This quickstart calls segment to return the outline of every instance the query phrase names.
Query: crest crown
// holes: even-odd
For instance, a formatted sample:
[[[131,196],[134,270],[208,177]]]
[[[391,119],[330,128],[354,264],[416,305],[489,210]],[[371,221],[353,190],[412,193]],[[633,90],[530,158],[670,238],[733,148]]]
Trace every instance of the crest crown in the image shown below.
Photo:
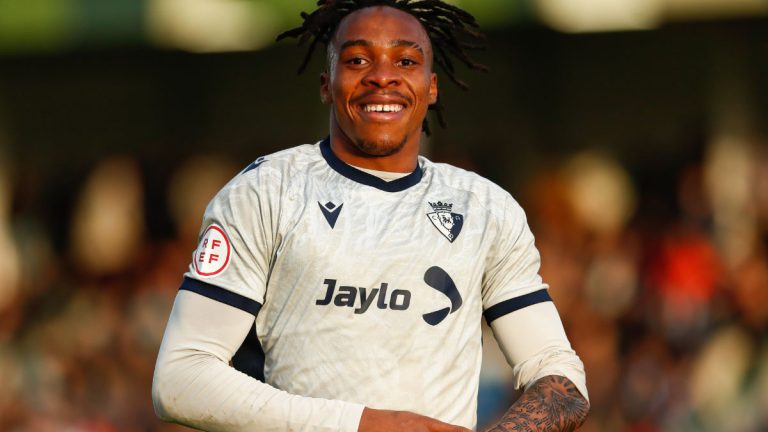
[[[435,212],[451,212],[453,204],[451,203],[446,203],[439,201],[435,202],[429,202],[430,205]]]

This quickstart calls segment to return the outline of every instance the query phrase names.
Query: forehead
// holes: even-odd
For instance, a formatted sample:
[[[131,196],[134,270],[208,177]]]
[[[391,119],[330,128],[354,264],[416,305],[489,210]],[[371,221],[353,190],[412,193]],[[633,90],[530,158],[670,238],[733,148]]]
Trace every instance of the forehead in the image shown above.
[[[331,43],[337,46],[349,40],[364,40],[369,41],[376,45],[386,45],[395,40],[405,40],[417,43],[425,49],[431,50],[431,43],[425,29],[417,19],[406,12],[387,6],[377,6],[364,8],[354,12],[343,18],[336,30],[334,37]]]

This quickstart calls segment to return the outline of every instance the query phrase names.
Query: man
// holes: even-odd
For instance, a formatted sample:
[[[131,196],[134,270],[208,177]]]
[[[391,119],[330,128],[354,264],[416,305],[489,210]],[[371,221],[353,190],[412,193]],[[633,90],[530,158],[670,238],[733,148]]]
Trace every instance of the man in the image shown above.
[[[328,47],[327,70],[321,76],[320,99],[330,106],[330,137],[317,144],[301,146],[258,159],[235,178],[213,199],[205,214],[200,242],[175,302],[158,357],[153,386],[153,400],[159,417],[206,430],[465,431],[474,427],[481,351],[480,319],[485,316],[513,368],[517,386],[527,389],[492,430],[497,431],[572,431],[581,424],[588,409],[582,364],[570,347],[557,313],[538,274],[539,258],[521,208],[507,193],[480,176],[418,157],[420,136],[427,111],[437,103],[438,87],[432,64],[438,30],[468,19],[466,13],[441,1],[324,1],[293,36],[309,30]]]

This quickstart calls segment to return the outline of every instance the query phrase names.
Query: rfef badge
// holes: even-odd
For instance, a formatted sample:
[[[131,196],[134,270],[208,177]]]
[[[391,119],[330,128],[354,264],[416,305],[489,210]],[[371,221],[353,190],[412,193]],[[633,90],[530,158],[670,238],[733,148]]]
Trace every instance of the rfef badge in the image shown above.
[[[231,244],[225,232],[220,226],[213,224],[206,229],[193,256],[193,264],[195,271],[199,276],[206,277],[211,277],[220,274],[228,266],[231,253]]]

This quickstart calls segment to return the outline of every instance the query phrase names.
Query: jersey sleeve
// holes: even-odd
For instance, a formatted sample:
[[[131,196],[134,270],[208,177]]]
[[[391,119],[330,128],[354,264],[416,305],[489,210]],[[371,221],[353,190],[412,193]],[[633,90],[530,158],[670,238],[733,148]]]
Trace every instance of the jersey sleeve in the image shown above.
[[[277,205],[275,201],[279,200],[279,181],[269,182],[258,172],[252,171],[239,174],[215,196],[206,209],[198,242],[180,289],[191,291],[256,315],[264,300],[270,265],[277,237]]]
[[[489,323],[507,314],[534,304],[551,301],[547,286],[539,275],[540,263],[540,255],[534,244],[534,237],[528,226],[525,214],[522,208],[507,194],[504,201],[503,210],[497,217],[495,239],[487,258],[486,269],[483,280],[482,295],[485,320]]]
[[[206,431],[244,431],[285,432],[289,431],[350,432],[357,431],[364,407],[360,404],[291,394],[259,381],[234,369],[229,364],[253,322],[253,317],[247,313],[182,289],[176,297],[159,351],[152,384],[152,400],[156,413],[161,419],[178,423]]]
[[[513,378],[512,383],[516,389],[527,388],[540,379],[550,375],[564,376],[574,384],[585,399],[589,400],[583,363],[571,346],[568,340],[557,310],[552,302],[546,302],[533,305],[506,315],[493,321],[490,326],[501,350],[512,369]]]

